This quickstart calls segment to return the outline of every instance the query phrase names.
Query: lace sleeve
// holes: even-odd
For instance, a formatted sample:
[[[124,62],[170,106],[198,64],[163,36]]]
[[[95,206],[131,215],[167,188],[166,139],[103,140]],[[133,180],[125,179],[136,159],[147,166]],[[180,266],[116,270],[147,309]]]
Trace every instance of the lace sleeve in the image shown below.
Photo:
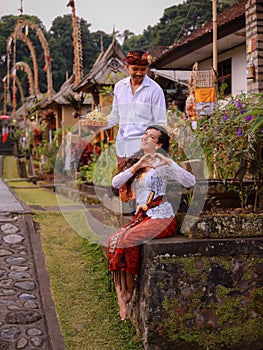
[[[180,183],[182,185],[187,188],[193,187],[195,184],[195,176],[191,174],[191,173],[184,169],[175,162],[173,160],[171,166],[166,165],[159,168],[161,168],[162,175],[168,178],[173,179]]]
[[[121,188],[133,175],[133,173],[129,170],[131,169],[127,169],[122,172],[116,175],[112,180],[112,186],[115,188]]]

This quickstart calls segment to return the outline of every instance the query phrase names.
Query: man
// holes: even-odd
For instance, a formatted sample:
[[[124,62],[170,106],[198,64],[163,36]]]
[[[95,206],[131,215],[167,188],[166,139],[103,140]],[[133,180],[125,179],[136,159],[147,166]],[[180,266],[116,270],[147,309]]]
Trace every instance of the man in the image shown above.
[[[148,126],[153,124],[162,125],[167,124],[165,96],[162,89],[155,81],[148,77],[147,72],[151,61],[151,57],[147,52],[140,50],[136,50],[128,53],[125,59],[126,67],[130,76],[116,83],[114,90],[114,95],[112,112],[108,119],[108,124],[107,128],[119,125],[119,129],[116,139],[116,152],[119,160],[129,157],[139,150],[141,137]]]
[[[116,84],[114,90],[114,95],[112,111],[108,119],[108,124],[106,128],[110,128],[116,125],[119,125],[118,133],[116,139],[116,151],[118,162],[118,167],[120,170],[122,162],[140,150],[140,146],[141,138],[148,126],[153,125],[167,125],[166,104],[164,94],[162,88],[153,80],[147,75],[148,69],[151,62],[151,57],[147,52],[140,50],[129,51],[125,59],[126,65],[129,75],[129,77],[123,79]],[[126,186],[120,190],[120,199],[124,202],[134,199],[134,194],[127,195]]]

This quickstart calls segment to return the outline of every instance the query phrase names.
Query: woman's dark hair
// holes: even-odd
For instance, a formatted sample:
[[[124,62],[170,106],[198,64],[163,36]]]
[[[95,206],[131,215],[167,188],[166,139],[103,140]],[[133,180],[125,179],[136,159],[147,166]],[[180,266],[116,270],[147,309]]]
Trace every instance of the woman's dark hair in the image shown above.
[[[118,174],[126,169],[130,168],[133,164],[137,163],[143,155],[144,154],[142,150],[139,151],[132,156],[128,158],[121,161],[118,166],[118,170],[116,174]],[[143,171],[143,169],[139,169],[126,183],[126,188],[128,196],[129,195],[131,194],[131,186],[134,179],[137,176]],[[115,195],[116,191],[112,186],[112,190]]]
[[[118,169],[118,173],[119,173],[126,169],[130,168],[133,164],[137,163],[144,154],[142,150],[141,150],[136,153],[128,158],[123,160],[119,163]]]

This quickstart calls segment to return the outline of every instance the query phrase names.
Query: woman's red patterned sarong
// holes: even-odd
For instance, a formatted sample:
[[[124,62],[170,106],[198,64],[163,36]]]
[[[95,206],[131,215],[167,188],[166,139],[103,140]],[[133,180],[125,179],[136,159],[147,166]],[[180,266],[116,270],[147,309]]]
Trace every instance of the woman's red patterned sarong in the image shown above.
[[[149,240],[156,238],[164,238],[173,236],[175,234],[176,226],[176,220],[174,217],[168,218],[161,218],[153,219],[144,215],[140,216],[140,212],[138,216],[138,213],[133,220],[121,228],[109,238],[107,243],[108,265],[109,272],[119,270],[128,272],[132,274],[138,274],[139,264],[140,245]]]

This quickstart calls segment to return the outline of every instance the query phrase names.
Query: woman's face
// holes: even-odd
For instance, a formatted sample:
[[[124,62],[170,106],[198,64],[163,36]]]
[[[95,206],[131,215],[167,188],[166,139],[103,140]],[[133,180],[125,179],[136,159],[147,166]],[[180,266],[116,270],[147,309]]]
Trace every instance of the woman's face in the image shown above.
[[[142,134],[141,143],[141,149],[142,149],[144,153],[155,153],[158,148],[162,146],[162,144],[158,143],[159,138],[161,134],[162,133],[158,130],[154,129],[147,129],[143,135]]]

